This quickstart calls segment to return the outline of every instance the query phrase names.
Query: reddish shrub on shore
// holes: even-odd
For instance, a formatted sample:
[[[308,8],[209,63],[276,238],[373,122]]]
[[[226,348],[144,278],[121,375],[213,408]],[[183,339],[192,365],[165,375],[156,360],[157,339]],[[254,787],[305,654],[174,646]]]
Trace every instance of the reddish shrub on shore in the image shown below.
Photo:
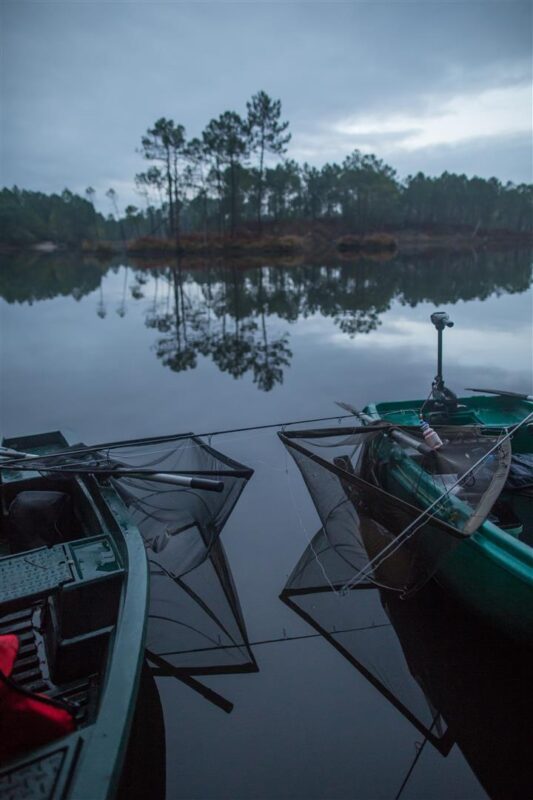
[[[365,252],[393,251],[397,249],[397,242],[392,235],[385,233],[376,233],[367,235],[363,238],[362,247]]]
[[[392,235],[381,232],[362,236],[352,235],[351,234],[343,236],[337,240],[336,245],[338,251],[342,253],[367,253],[394,252],[397,248],[397,243]]]
[[[104,241],[82,240],[81,249],[83,252],[94,253],[97,255],[108,255],[114,253],[117,248],[117,244],[109,241]]]
[[[354,235],[345,235],[338,239],[336,243],[337,250],[342,253],[345,252],[359,252],[362,248],[362,242],[361,237]]]
[[[175,252],[176,248],[176,242],[168,239],[152,236],[144,236],[128,242],[127,247],[128,252],[136,253],[151,252]]]

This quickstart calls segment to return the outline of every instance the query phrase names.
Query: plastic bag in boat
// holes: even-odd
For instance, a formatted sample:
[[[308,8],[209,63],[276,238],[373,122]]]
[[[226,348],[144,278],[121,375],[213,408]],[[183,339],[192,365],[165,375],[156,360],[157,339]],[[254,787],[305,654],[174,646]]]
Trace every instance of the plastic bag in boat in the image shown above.
[[[524,454],[515,454],[512,458],[507,482],[505,488],[514,491],[529,490],[533,489],[533,453],[526,453]]]

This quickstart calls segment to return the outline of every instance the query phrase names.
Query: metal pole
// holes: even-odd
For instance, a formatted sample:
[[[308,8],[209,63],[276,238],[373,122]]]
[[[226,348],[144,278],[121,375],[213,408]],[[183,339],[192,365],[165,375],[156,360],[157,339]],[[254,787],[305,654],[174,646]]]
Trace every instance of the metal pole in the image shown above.
[[[437,376],[438,386],[442,385],[443,380],[442,375],[442,353],[443,333],[443,329],[440,327],[437,328],[438,336],[438,355]]]
[[[434,383],[434,387],[438,390],[442,390],[444,387],[444,383],[442,373],[442,346],[443,330],[447,327],[453,327],[453,323],[446,312],[435,312],[431,314],[431,320],[438,332],[438,361],[437,374]]]

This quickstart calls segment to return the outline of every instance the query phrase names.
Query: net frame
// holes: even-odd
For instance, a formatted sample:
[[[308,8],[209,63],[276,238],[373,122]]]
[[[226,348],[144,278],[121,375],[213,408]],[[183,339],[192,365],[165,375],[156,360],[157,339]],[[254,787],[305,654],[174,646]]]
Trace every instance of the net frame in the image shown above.
[[[336,577],[329,573],[326,581],[311,580],[310,585],[298,585],[308,566],[319,559],[321,549],[317,544],[320,537],[327,536],[322,527],[315,535],[295,566],[279,596],[281,601],[313,629],[329,644],[355,669],[408,721],[444,756],[448,755],[455,742],[454,737],[439,712],[433,706],[424,689],[416,679],[388,611],[385,599],[387,595],[373,583],[359,584],[348,589],[348,596],[362,598],[365,591],[379,596],[383,612],[399,643],[403,654],[404,666],[409,674],[412,682],[423,695],[428,707],[431,724],[425,724],[422,718],[386,684],[378,669],[373,669],[346,644],[341,641],[343,630],[337,630],[335,626],[330,631],[319,619],[320,598],[333,594],[344,585],[345,579],[342,572]],[[309,596],[314,599],[308,608],[303,608],[297,600]],[[389,592],[392,600],[398,600],[396,596]],[[370,628],[378,628],[383,626],[371,624]]]
[[[460,442],[469,441],[485,448],[486,453],[457,478],[454,485],[460,485],[464,477],[484,464],[484,458],[496,451],[497,467],[489,482],[489,491],[484,492],[481,503],[471,507],[463,502],[463,510],[477,524],[460,527],[441,518],[433,511],[449,500],[449,489],[432,503],[419,506],[384,488],[375,475],[368,479],[368,468],[362,475],[346,457],[328,458],[316,449],[337,449],[355,445],[352,455],[360,448],[356,461],[360,470],[361,461],[376,442],[384,442],[386,436],[396,430],[408,433],[412,442],[417,438],[424,450],[421,430],[410,427],[394,427],[387,423],[379,422],[374,425],[283,431],[278,435],[298,467],[325,529],[351,524],[355,535],[362,540],[363,521],[370,519],[374,525],[372,537],[374,550],[380,537],[384,543],[374,555],[370,554],[365,540],[361,542],[360,553],[363,560],[366,552],[367,566],[357,567],[359,573],[344,585],[344,591],[368,576],[375,584],[401,591],[405,596],[422,587],[438,569],[438,563],[477,529],[489,513],[491,503],[502,491],[511,460],[509,434],[499,437],[491,448],[495,435],[494,431],[463,427],[442,429]],[[404,556],[411,549],[411,574],[407,575],[402,584],[398,575],[381,583],[376,572],[400,550]],[[322,486],[333,477],[344,491],[344,496],[331,508],[332,499],[327,497],[328,490]],[[330,520],[331,515],[347,501],[357,508],[350,521]],[[433,531],[431,564],[427,554],[410,541],[415,535],[418,543],[430,529]],[[363,504],[371,510],[363,517],[360,513]],[[451,504],[455,515],[458,505],[456,497]],[[321,482],[314,471],[317,467],[322,470]],[[416,489],[409,494],[409,498],[416,494]],[[406,458],[406,463],[411,463],[414,459]],[[420,466],[419,474],[426,474]],[[414,450],[410,453],[420,458]],[[391,520],[397,524],[391,528]],[[389,518],[383,513],[386,508]],[[371,568],[367,576],[365,570]]]

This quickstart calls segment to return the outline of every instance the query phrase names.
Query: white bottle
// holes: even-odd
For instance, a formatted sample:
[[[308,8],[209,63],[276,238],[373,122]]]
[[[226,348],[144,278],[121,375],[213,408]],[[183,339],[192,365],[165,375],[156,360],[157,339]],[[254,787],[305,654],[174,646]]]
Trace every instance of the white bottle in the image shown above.
[[[429,425],[425,420],[421,420],[421,428],[426,444],[434,450],[438,449],[443,446],[443,443],[439,436]]]

